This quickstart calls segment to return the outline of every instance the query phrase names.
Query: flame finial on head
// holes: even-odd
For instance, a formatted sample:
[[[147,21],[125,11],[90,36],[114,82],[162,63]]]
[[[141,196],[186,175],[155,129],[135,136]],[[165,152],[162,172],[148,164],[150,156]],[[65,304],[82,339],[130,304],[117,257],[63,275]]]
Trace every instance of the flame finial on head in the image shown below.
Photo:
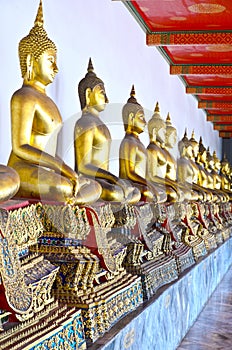
[[[89,72],[93,72],[94,71],[94,67],[93,66],[91,57],[90,56],[87,70]]]
[[[135,88],[133,83],[130,95],[131,97],[135,97]]]
[[[200,135],[199,144],[199,153],[202,154],[206,151],[205,145],[204,147],[202,140],[202,138]]]
[[[172,125],[171,120],[170,113],[168,112],[166,119],[166,126],[171,126]]]
[[[39,6],[36,17],[34,24],[34,26],[43,26],[44,21],[43,17],[43,13],[42,0],[40,0]]]
[[[138,102],[135,96],[136,95],[135,90],[134,84],[133,83],[131,90],[129,100],[128,98],[127,103],[131,103],[136,104],[139,106],[141,106]]]
[[[156,105],[154,111],[155,112],[160,113],[160,110],[158,101],[157,100]]]
[[[187,136],[187,128],[185,128],[184,135],[181,141],[185,143],[185,145],[188,145],[189,147],[190,143]]]
[[[198,143],[195,138],[195,134],[193,129],[192,132],[190,140],[191,143],[197,143],[198,145]]]

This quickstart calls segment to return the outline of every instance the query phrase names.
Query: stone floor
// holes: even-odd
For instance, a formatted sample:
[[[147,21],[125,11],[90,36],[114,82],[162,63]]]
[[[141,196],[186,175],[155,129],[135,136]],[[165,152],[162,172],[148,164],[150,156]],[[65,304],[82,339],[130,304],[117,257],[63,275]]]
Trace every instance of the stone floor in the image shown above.
[[[227,273],[212,295],[202,312],[181,343],[177,350],[227,350],[232,349],[232,268],[231,266]]]

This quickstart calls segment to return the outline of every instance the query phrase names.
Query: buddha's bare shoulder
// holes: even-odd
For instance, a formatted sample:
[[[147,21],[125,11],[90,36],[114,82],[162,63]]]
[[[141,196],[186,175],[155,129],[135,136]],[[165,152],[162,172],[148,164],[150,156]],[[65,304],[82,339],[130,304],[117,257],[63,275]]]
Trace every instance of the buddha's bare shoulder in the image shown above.
[[[81,129],[81,130],[86,129],[91,130],[89,129],[95,128],[99,126],[99,118],[96,117],[90,114],[84,114],[76,121],[75,128],[76,130]]]
[[[38,98],[36,91],[28,86],[22,86],[22,87],[14,92],[11,99],[12,102],[21,101],[25,101],[23,100],[30,101],[37,100]]]
[[[147,147],[147,149],[153,151],[157,151],[161,152],[162,151],[160,147],[154,143],[150,143]]]

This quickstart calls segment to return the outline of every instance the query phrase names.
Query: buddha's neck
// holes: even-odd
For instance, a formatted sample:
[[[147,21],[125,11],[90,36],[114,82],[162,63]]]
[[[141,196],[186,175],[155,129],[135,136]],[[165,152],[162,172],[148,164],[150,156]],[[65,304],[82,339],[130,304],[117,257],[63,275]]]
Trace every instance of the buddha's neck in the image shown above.
[[[45,85],[38,81],[33,80],[33,81],[24,80],[23,85],[25,86],[29,86],[42,93],[46,94]]]
[[[158,141],[160,140],[155,139],[151,139],[150,142],[151,144],[155,144],[156,145],[160,148],[162,147],[162,142]]]
[[[92,106],[87,106],[83,109],[82,113],[83,111],[83,114],[87,114],[87,113],[91,114],[96,117],[99,117],[99,113],[100,114],[98,110],[97,110]]]
[[[139,133],[137,131],[133,130],[132,131],[129,127],[126,132],[127,135],[131,135],[138,139],[139,139]]]
[[[168,144],[166,143],[161,146],[168,151],[169,153],[173,147],[172,147]]]

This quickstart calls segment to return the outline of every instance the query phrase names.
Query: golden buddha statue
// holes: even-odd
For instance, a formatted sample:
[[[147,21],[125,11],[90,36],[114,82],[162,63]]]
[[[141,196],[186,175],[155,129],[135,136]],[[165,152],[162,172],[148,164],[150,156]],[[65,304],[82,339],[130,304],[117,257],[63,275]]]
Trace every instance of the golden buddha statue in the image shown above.
[[[212,171],[214,178],[214,188],[218,190],[222,189],[221,188],[221,184],[222,180],[220,175],[221,163],[217,155],[215,150],[213,153],[213,171]]]
[[[190,160],[192,156],[192,146],[190,142],[187,137],[187,133],[186,130],[183,137],[178,143],[178,147],[180,155],[180,156],[177,161],[177,177],[180,184],[184,187],[188,187],[191,191],[191,200],[198,200],[202,198],[199,193],[199,192],[195,190],[193,181],[194,177],[194,170],[192,166],[191,160]]]
[[[213,168],[212,173],[214,181],[214,189],[219,193],[220,197],[223,202],[227,202],[229,200],[229,196],[226,192],[221,190],[222,180],[220,173],[221,167],[221,163],[217,155],[215,150],[213,153]]]
[[[198,192],[199,196],[199,200],[205,201],[206,199],[207,201],[207,193],[204,188],[203,188],[199,185],[200,181],[199,183],[200,172],[198,164],[196,162],[199,150],[199,144],[197,140],[196,141],[194,131],[193,129],[191,136],[191,137],[189,140],[190,143],[192,148],[192,152],[190,155],[189,160],[190,160],[193,172],[193,176],[192,180],[193,184],[193,188]]]
[[[207,158],[207,151],[202,142],[202,137],[200,137],[199,142],[199,146],[198,153],[196,159],[196,163],[198,167],[199,171],[198,176],[198,185],[203,188],[206,195],[205,196],[205,200],[207,201],[211,201],[212,199],[212,194],[210,190],[208,188],[208,178],[207,173],[205,169],[205,165]]]
[[[208,180],[208,187],[210,190],[212,194],[212,200],[215,202],[219,202],[224,201],[224,195],[222,198],[220,191],[219,192],[215,186],[215,180],[214,163],[214,159],[209,150],[209,146],[207,149],[207,155],[205,165],[205,169],[207,174]]]
[[[166,129],[166,125],[165,121],[161,118],[159,105],[157,101],[154,112],[151,118],[148,122],[148,130],[149,134],[150,142],[147,148],[148,156],[148,166],[147,177],[149,181],[159,184],[166,191],[167,197],[167,202],[175,202],[179,199],[178,192],[175,185],[166,177],[166,169],[167,165],[166,154],[162,146],[164,145],[165,141]]]
[[[11,115],[12,151],[8,161],[8,165],[16,170],[20,178],[20,188],[16,195],[18,197],[41,199],[79,204],[90,203],[94,202],[100,197],[101,189],[99,184],[81,177],[66,164],[56,155],[57,139],[58,132],[62,124],[62,119],[57,107],[53,101],[46,94],[46,86],[53,82],[55,76],[58,71],[56,60],[56,46],[48,37],[43,25],[43,19],[42,2],[40,1],[37,15],[33,27],[27,36],[22,39],[19,44],[19,54],[21,71],[23,79],[23,84],[21,88],[14,93],[11,99]]]
[[[210,152],[209,148],[208,146],[206,153],[205,170],[206,170],[208,179],[207,180],[208,184],[207,187],[212,190],[214,190],[214,181],[212,173],[213,169],[214,163],[213,157]]]
[[[177,192],[179,197],[179,201],[188,200],[192,199],[191,198],[191,191],[182,183],[178,181],[177,174],[177,162],[173,155],[172,154],[172,150],[174,147],[176,143],[177,139],[177,132],[176,128],[172,125],[171,120],[169,112],[166,119],[166,127],[165,142],[163,146],[163,149],[165,153],[167,162],[166,167],[166,175],[165,179],[172,183],[175,188]]]
[[[225,153],[224,156],[221,162],[221,172],[220,172],[222,180],[221,184],[221,188],[225,191],[231,192],[231,185],[229,177],[230,173],[230,165],[227,159]]]
[[[146,178],[147,168],[147,151],[145,147],[139,139],[139,134],[143,132],[146,124],[143,107],[138,103],[135,94],[134,86],[132,86],[130,97],[125,105],[123,106],[122,113],[125,131],[125,135],[120,145],[119,158],[119,169],[120,177],[128,180],[141,191],[141,200],[148,202],[159,202],[165,199],[159,196],[165,193],[159,191],[154,184]]]
[[[120,178],[109,171],[109,157],[111,141],[111,137],[109,129],[100,118],[99,113],[105,109],[105,106],[108,102],[103,81],[95,75],[91,59],[89,59],[88,71],[84,78],[79,82],[78,89],[82,113],[82,117],[76,121],[74,135],[75,157],[75,170],[89,178],[93,178],[101,185],[102,189],[101,199],[105,201],[134,204],[140,200],[140,192],[128,182]]]
[[[19,188],[20,184],[20,181],[19,176],[15,170],[7,166],[3,165],[0,164],[0,203],[8,200],[14,196],[17,192]]]

